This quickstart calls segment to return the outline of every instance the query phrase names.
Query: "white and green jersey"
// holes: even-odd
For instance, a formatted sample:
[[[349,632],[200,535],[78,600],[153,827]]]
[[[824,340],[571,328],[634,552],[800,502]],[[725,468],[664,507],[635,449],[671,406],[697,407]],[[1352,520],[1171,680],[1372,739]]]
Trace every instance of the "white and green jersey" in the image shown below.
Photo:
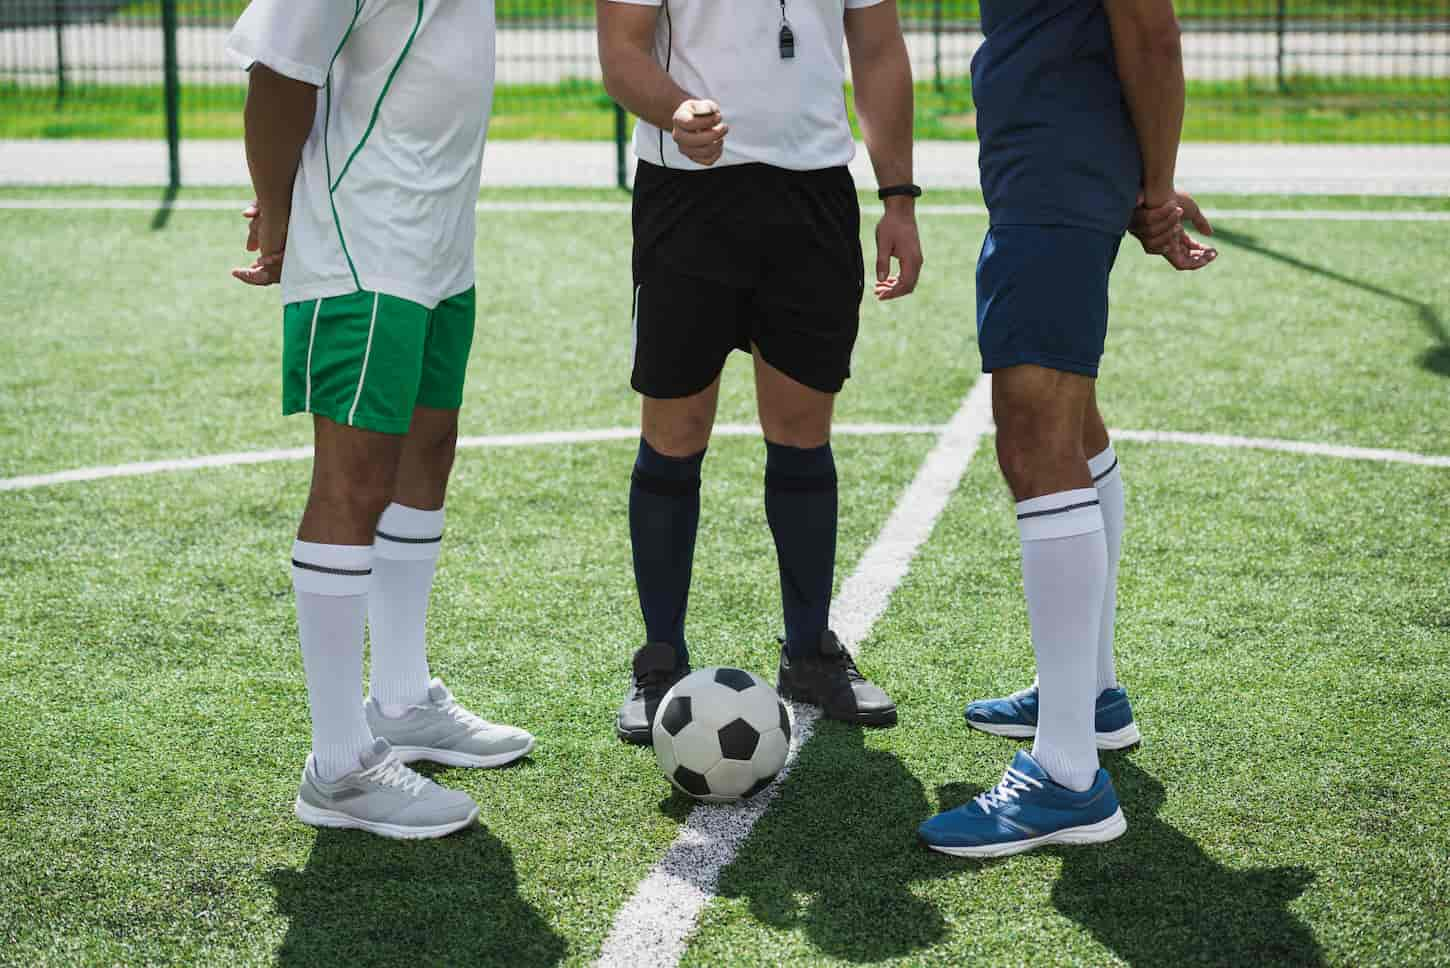
[[[280,74],[320,87],[315,123],[305,146],[294,192],[282,286],[284,304],[363,291],[386,293],[430,307],[474,285],[475,210],[486,130],[492,102],[495,65],[495,17],[493,0],[252,0],[228,38],[228,50],[246,69],[259,62]]]

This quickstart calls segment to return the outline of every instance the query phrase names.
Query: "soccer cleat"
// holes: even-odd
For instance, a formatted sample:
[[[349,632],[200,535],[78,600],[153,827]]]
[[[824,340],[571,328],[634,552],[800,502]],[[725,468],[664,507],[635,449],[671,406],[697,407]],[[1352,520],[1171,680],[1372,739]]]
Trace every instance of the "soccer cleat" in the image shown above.
[[[858,670],[851,656],[834,632],[828,630],[823,633],[818,649],[803,655],[790,656],[782,642],[778,679],[778,692],[783,698],[819,706],[826,718],[872,726],[888,726],[897,723],[897,707],[884,690],[867,680]]]
[[[1126,823],[1108,773],[1100,768],[1090,789],[1079,793],[1054,782],[1026,750],[1018,752],[999,785],[961,806],[934,816],[919,826],[919,838],[930,849],[955,856],[979,858],[1001,857],[1052,844],[1075,844],[1098,843],[1114,840],[1126,831]]]
[[[969,703],[965,711],[966,722],[973,728],[995,735],[1017,738],[1035,738],[1038,716],[1038,689],[1035,685],[1003,698],[980,700]],[[1096,745],[1099,750],[1121,750],[1140,743],[1141,738],[1126,691],[1121,686],[1102,691],[1096,699],[1095,714]]]
[[[488,722],[459,705],[440,679],[434,678],[430,685],[427,701],[410,707],[402,716],[395,718],[385,716],[377,700],[370,697],[365,704],[366,719],[373,735],[387,740],[400,760],[405,763],[427,760],[446,765],[488,768],[509,764],[528,754],[535,746],[535,737],[522,729]]]
[[[360,768],[332,782],[317,776],[314,759],[309,754],[294,806],[295,815],[304,823],[316,827],[359,829],[393,839],[438,838],[472,824],[478,816],[478,807],[467,794],[444,788],[412,770],[401,761],[386,740],[376,739],[373,748],[362,755]]]
[[[657,708],[667,692],[691,671],[688,662],[679,664],[674,647],[668,643],[648,643],[635,652],[632,662],[632,679],[624,700],[617,713],[616,732],[621,741],[638,745],[652,745],[652,728]]]

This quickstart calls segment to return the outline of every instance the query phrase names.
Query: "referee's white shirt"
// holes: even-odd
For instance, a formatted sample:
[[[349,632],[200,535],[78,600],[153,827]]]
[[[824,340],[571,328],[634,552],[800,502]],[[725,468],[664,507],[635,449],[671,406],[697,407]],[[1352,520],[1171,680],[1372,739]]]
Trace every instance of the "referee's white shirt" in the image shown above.
[[[715,100],[729,129],[717,166],[762,163],[793,170],[816,170],[849,164],[855,152],[845,101],[844,11],[873,6],[883,0],[785,0],[784,13],[795,39],[795,57],[782,59],[779,41],[782,19],[781,0],[611,0],[661,8],[656,29],[655,57],[680,87],[693,96]],[[704,167],[683,156],[669,134],[641,119],[635,127],[635,153],[643,161],[676,169],[700,170]]]

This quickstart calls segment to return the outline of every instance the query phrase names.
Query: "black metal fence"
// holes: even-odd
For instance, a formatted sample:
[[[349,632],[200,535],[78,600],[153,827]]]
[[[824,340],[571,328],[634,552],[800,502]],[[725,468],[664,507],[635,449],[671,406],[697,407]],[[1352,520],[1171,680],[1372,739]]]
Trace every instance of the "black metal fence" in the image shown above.
[[[1179,0],[1190,101],[1185,137],[1203,141],[1450,143],[1450,0]],[[227,138],[239,136],[244,78],[222,49],[226,33],[247,0],[0,0],[0,138],[34,137]],[[593,29],[593,0],[496,0],[500,32],[494,139],[611,140],[617,135],[613,107],[600,85]],[[918,83],[918,136],[965,140],[975,137],[969,74],[970,59],[981,39],[976,0],[899,0]]]

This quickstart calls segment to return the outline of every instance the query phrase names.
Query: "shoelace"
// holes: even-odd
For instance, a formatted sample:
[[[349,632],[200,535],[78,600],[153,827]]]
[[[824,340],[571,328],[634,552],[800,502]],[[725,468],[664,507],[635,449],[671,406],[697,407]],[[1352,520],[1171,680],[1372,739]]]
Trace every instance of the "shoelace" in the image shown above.
[[[859,671],[851,655],[843,648],[833,660],[829,659],[827,661],[842,667],[849,682],[866,682],[865,678]]]
[[[456,722],[472,730],[484,730],[494,725],[459,705],[454,699],[450,698],[441,706],[441,710]]]
[[[997,809],[1007,806],[1014,802],[1022,792],[1035,788],[1042,788],[1041,782],[1009,766],[1001,782],[996,787],[977,796],[973,801],[985,813],[990,813]]]
[[[381,762],[360,775],[384,786],[395,787],[413,796],[417,796],[428,782],[427,778],[417,773],[407,766],[396,755],[390,754]]]

